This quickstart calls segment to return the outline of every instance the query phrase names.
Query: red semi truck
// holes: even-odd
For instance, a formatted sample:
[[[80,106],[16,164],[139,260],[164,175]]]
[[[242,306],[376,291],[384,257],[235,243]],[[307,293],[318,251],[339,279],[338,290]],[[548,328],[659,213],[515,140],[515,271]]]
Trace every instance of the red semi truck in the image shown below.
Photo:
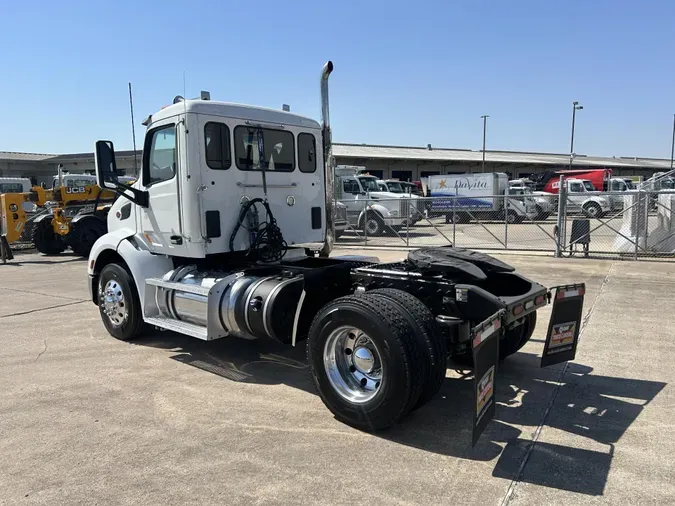
[[[556,194],[559,193],[559,179],[561,175],[566,179],[570,178],[582,180],[589,180],[597,191],[607,191],[609,181],[612,175],[612,169],[603,168],[601,169],[579,170],[580,169],[570,170],[565,170],[551,171],[541,174],[541,178],[536,179],[531,176],[536,185],[538,190]]]

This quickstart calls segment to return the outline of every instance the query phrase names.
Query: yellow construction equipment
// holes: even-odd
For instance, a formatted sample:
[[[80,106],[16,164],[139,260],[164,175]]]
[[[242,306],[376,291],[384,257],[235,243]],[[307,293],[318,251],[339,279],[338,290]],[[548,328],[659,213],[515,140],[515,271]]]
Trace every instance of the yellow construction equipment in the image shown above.
[[[86,257],[97,239],[107,231],[107,213],[116,196],[114,192],[100,189],[96,184],[82,186],[62,186],[52,189],[35,186],[29,192],[0,194],[0,235],[4,236],[4,250],[10,244],[19,241],[29,223],[33,226],[31,237],[32,241],[39,252],[52,255],[61,253],[69,246],[76,254]],[[9,253],[4,253],[4,257],[8,257]]]

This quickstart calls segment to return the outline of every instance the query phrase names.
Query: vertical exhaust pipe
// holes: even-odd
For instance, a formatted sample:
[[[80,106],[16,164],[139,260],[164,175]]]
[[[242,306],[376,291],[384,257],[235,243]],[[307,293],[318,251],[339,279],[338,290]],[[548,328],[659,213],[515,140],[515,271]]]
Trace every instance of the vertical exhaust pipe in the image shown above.
[[[333,70],[333,65],[332,61],[328,61],[323,67],[320,80],[322,119],[322,139],[325,181],[325,203],[326,221],[324,245],[320,253],[321,256],[329,256],[333,246],[335,234],[334,225],[335,218],[334,199],[334,193],[333,188],[334,184],[333,169],[332,144],[332,135],[330,126],[329,107],[328,78]]]

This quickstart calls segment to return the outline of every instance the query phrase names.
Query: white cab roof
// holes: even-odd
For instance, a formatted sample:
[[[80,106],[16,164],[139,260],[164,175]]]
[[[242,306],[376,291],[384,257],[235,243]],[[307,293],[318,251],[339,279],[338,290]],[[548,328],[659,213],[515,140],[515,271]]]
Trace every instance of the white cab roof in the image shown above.
[[[232,103],[201,100],[186,100],[166,107],[152,115],[152,122],[184,113],[185,111],[200,114],[242,119],[274,124],[293,126],[302,128],[319,129],[321,125],[315,120],[285,111]]]

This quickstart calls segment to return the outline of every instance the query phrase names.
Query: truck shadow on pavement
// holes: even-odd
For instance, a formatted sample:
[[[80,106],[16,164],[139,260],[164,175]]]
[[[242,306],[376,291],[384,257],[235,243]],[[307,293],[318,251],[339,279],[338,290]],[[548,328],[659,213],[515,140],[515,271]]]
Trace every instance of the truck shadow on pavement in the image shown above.
[[[492,475],[496,477],[595,496],[603,494],[616,444],[631,424],[667,384],[662,382],[593,375],[591,367],[570,362],[561,383],[563,364],[544,369],[539,367],[540,358],[534,354],[518,353],[501,363],[496,383],[497,408],[495,417],[475,447],[471,447],[471,407],[473,400],[471,371],[453,371],[451,362],[447,377],[440,391],[433,400],[393,427],[372,436],[434,453],[464,459],[487,462],[497,459]],[[233,381],[265,385],[284,384],[316,394],[308,370],[303,342],[295,348],[265,340],[247,341],[228,339],[207,343],[168,332],[156,332],[137,344],[175,351],[171,359]],[[574,447],[546,442],[547,436],[566,441],[574,439]],[[532,438],[542,422],[545,432],[534,446]]]

